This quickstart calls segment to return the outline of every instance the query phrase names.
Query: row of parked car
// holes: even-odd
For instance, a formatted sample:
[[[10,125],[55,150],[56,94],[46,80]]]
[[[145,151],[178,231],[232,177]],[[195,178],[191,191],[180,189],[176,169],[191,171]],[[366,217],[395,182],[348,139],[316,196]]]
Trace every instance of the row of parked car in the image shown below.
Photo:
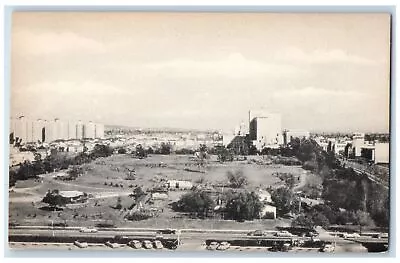
[[[135,240],[131,240],[133,241],[129,241],[127,245],[135,249],[145,248],[146,249],[154,249],[152,248],[159,249],[163,249],[164,247],[161,241],[157,240],[152,241],[148,240],[141,241]],[[122,244],[116,243],[109,241],[108,241],[104,244],[107,246],[114,249],[122,247]],[[85,242],[75,241],[74,244],[75,245],[80,248],[87,248],[89,243]]]
[[[276,232],[267,231],[261,230],[256,230],[248,233],[246,234],[249,236],[253,236],[257,237],[266,236],[285,237],[295,237],[298,235],[293,234],[288,231],[284,230]],[[309,231],[307,232],[303,232],[302,231],[301,236],[314,237],[318,236],[318,234],[317,232]]]
[[[229,249],[231,245],[229,244],[231,243],[227,242],[224,241],[220,243],[215,241],[211,242],[206,248],[209,250],[219,250],[221,251]]]

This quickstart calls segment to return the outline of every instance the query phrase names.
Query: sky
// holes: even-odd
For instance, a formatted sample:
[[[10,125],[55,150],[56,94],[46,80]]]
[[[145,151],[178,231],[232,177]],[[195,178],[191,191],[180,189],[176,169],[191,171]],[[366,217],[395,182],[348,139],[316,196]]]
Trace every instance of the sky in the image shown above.
[[[222,13],[56,12],[14,12],[12,19],[11,42],[11,117],[22,115],[34,118],[94,121],[112,125],[122,125],[147,128],[171,127],[175,128],[231,130],[243,121],[247,123],[249,110],[261,108],[282,114],[282,127],[286,129],[306,129],[311,131],[340,132],[358,131],[371,132],[389,132],[390,52],[390,17],[386,14],[320,14]]]

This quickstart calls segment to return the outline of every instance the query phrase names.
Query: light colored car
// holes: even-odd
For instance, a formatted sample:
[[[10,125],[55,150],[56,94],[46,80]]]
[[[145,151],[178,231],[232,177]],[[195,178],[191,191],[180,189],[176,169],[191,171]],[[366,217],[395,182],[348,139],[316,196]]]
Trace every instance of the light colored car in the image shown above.
[[[219,244],[219,243],[214,241],[210,243],[207,247],[208,250],[216,250]]]
[[[320,248],[320,252],[333,252],[335,250],[335,246],[331,244],[326,244]]]
[[[152,241],[146,240],[144,242],[143,240],[143,244],[142,242],[144,248],[146,249],[150,249],[154,247],[153,246],[151,242]]]
[[[79,231],[83,233],[96,233],[99,231],[95,228],[91,227],[82,227]]]
[[[163,244],[160,242],[162,241],[156,240],[152,243],[154,244],[154,248],[158,249],[162,249],[163,248]]]
[[[248,236],[265,236],[267,235],[265,231],[261,230],[257,230],[247,233]]]
[[[74,245],[80,248],[87,248],[88,247],[88,243],[86,242],[84,242],[74,241]]]
[[[128,246],[132,247],[133,248],[138,249],[142,247],[142,245],[140,241],[136,240],[133,240],[128,242]]]
[[[109,241],[108,241],[104,244],[107,246],[113,249],[118,248],[121,246],[121,245],[117,243],[113,243]]]
[[[343,236],[345,238],[360,238],[360,235],[357,233],[344,233]]]
[[[223,241],[225,242],[221,242],[216,249],[219,250],[225,250],[229,249],[230,245],[230,244],[231,243],[227,242]]]
[[[294,236],[289,232],[287,231],[278,231],[280,232],[276,232],[275,235],[275,236],[280,237],[290,237]]]

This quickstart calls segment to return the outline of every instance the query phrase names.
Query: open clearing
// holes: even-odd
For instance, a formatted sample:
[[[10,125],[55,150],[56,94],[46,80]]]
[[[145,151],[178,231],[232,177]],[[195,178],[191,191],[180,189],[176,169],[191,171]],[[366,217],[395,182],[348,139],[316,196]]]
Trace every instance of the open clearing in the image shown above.
[[[91,226],[101,223],[113,224],[118,227],[158,227],[228,229],[251,229],[272,228],[277,225],[289,225],[289,220],[257,220],[239,223],[234,221],[210,219],[203,220],[190,218],[183,214],[172,211],[169,204],[179,199],[179,197],[187,191],[170,191],[167,200],[158,200],[148,205],[160,210],[160,216],[142,221],[128,221],[124,219],[129,207],[134,203],[134,199],[129,196],[135,186],[141,186],[145,191],[159,185],[165,180],[189,180],[195,185],[200,182],[215,186],[216,191],[224,191],[223,185],[227,183],[226,175],[228,171],[234,172],[240,170],[248,177],[249,185],[245,187],[249,190],[283,184],[275,173],[290,173],[296,176],[304,175],[304,170],[297,166],[271,165],[261,165],[246,161],[238,161],[223,163],[217,162],[214,155],[203,168],[189,155],[153,155],[143,159],[137,159],[129,155],[118,154],[105,158],[100,158],[89,164],[81,165],[86,173],[73,181],[65,181],[54,179],[50,173],[37,180],[29,180],[18,183],[9,194],[9,221],[24,225],[48,225],[52,222],[65,222],[70,226]],[[62,211],[51,212],[39,209],[45,205],[41,201],[47,191],[52,189],[65,190],[76,190],[88,193],[91,197],[87,203],[81,204],[69,205]],[[117,203],[118,198],[120,198],[123,209],[119,210],[113,208]],[[134,179],[128,177],[134,173]]]

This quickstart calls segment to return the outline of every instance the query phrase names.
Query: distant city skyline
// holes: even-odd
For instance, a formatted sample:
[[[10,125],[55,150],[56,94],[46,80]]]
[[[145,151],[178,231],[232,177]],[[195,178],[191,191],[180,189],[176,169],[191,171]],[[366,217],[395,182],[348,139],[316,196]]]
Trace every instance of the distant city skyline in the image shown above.
[[[133,127],[156,128],[164,127],[203,130],[221,130],[229,132],[242,122],[248,123],[248,111],[263,107],[282,114],[282,129],[305,129],[314,132],[389,132],[390,16],[386,14],[294,14],[230,13],[120,13],[14,12],[12,21],[11,58],[11,116],[15,117],[21,114],[33,118],[90,120],[108,125],[121,125]]]

